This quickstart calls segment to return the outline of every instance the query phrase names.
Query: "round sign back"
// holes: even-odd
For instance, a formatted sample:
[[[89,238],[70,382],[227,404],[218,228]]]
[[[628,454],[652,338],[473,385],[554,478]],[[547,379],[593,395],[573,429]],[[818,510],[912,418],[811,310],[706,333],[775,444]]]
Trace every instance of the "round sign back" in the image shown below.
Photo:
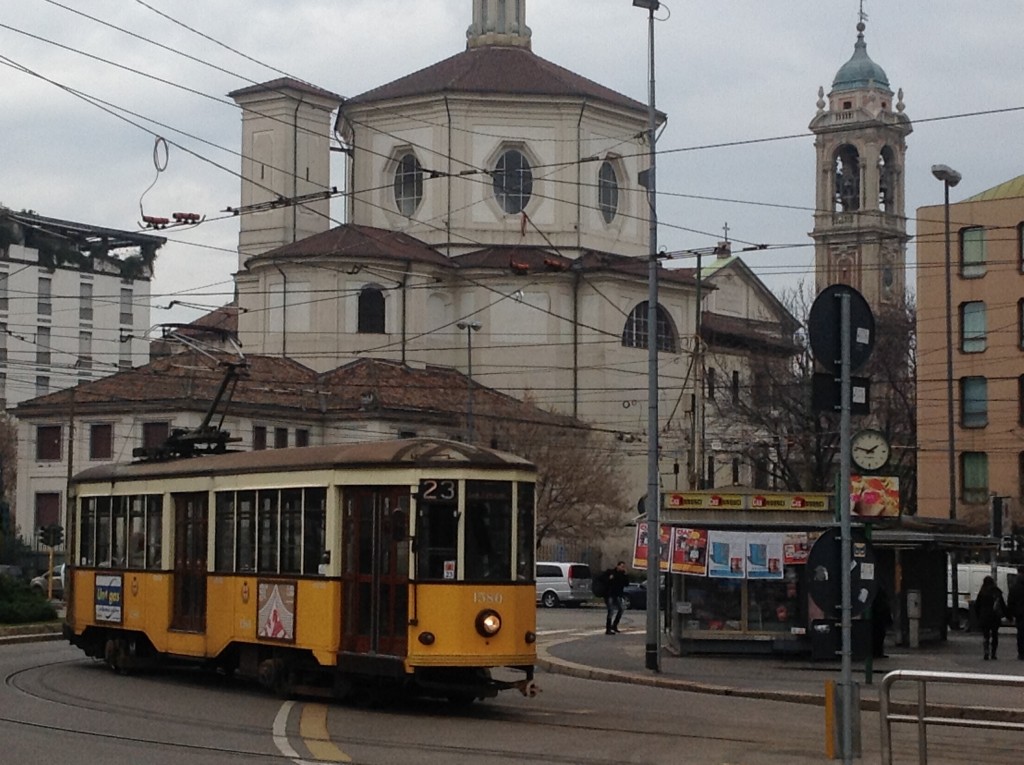
[[[873,348],[875,325],[873,313],[864,297],[850,285],[836,284],[823,289],[815,299],[810,310],[808,321],[808,332],[813,356],[829,373],[839,373],[841,357],[841,294],[850,294],[850,373],[854,373],[869,359]]]

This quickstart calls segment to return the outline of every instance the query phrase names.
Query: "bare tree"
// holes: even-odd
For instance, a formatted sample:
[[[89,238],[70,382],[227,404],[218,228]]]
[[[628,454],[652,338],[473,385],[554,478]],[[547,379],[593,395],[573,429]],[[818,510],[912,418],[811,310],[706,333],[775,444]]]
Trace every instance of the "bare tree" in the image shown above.
[[[537,546],[547,539],[597,540],[613,529],[623,527],[629,503],[625,496],[625,481],[621,469],[622,460],[614,440],[571,419],[564,418],[564,423],[513,418],[487,421],[480,434],[501,449],[517,454],[533,462],[537,467],[536,518]]]

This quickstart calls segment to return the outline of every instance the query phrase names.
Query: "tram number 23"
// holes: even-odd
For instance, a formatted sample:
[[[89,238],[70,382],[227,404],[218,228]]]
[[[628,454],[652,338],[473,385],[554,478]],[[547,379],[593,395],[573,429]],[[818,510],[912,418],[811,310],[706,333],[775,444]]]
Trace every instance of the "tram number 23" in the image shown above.
[[[421,479],[420,484],[419,498],[421,501],[434,502],[457,502],[457,481],[448,479]]]

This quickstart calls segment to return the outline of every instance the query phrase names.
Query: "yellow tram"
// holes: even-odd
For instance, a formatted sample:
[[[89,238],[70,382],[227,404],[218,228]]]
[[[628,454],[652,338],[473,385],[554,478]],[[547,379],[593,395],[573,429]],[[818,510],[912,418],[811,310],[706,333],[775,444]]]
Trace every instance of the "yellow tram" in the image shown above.
[[[124,672],[168,659],[194,660],[259,681],[276,692],[344,695],[360,685],[385,686],[466,702],[512,688],[533,696],[536,629],[534,570],[534,466],[514,455],[445,440],[415,439],[232,453],[173,461],[104,465],[81,472],[73,479],[66,637],[85,652]]]

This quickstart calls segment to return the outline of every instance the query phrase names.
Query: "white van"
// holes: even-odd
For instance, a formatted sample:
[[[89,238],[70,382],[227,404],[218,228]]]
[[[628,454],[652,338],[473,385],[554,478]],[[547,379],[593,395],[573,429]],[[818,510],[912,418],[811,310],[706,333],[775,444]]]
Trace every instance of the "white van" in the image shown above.
[[[970,618],[972,605],[985,577],[992,575],[991,564],[958,564],[957,571],[958,604],[955,625],[961,630],[966,629],[971,622]],[[1012,566],[997,566],[996,581],[1005,598],[1008,597],[1009,589],[1016,580],[1017,575],[1016,568]],[[947,567],[947,607],[953,606],[951,567]]]
[[[591,572],[588,564],[575,562],[536,562],[536,602],[548,608],[557,607],[561,602],[570,605],[578,605],[593,598],[591,590]]]

